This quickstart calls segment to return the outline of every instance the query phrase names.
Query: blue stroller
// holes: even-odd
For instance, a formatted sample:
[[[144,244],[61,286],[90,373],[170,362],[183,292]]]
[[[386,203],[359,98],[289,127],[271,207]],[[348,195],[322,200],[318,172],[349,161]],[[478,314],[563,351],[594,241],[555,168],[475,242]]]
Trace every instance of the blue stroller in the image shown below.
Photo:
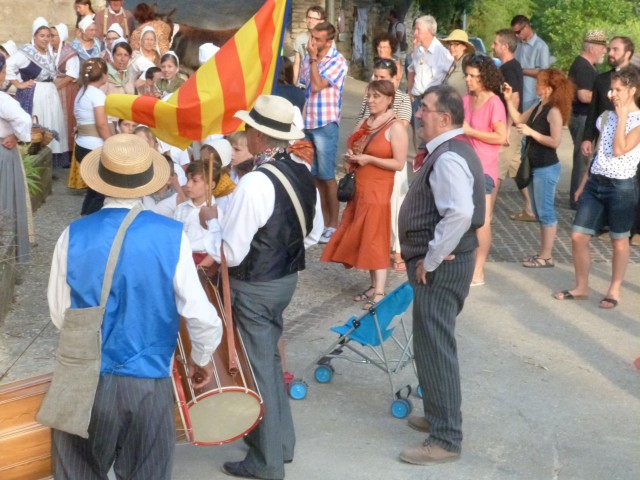
[[[410,414],[413,405],[408,399],[412,390],[409,384],[396,391],[392,375],[399,372],[408,364],[413,364],[412,335],[408,330],[402,315],[406,312],[413,300],[413,289],[408,283],[404,283],[371,307],[368,312],[358,317],[353,315],[344,325],[330,328],[340,336],[331,345],[303,370],[302,376],[293,380],[289,388],[289,394],[293,399],[300,400],[306,398],[308,386],[304,379],[305,373],[315,366],[314,377],[318,383],[329,383],[335,371],[332,362],[335,358],[353,362],[374,365],[388,375],[392,397],[391,414],[397,418],[404,418]],[[393,342],[392,348],[385,348],[384,343],[391,338]],[[392,323],[396,318],[400,319],[392,327]],[[393,350],[394,358],[389,356]]]

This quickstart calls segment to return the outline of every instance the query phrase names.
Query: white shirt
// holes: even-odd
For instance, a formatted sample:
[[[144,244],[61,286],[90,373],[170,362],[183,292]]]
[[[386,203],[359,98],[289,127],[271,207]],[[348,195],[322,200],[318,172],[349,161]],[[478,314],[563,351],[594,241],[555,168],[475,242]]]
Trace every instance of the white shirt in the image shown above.
[[[144,79],[147,70],[152,67],[156,66],[153,62],[138,51],[139,52],[134,52],[133,57],[129,64],[128,69],[128,73],[134,82],[141,78]]]
[[[142,198],[143,207],[147,210],[152,211],[157,214],[165,216],[169,218],[174,218],[175,211],[177,206],[177,192],[175,192],[168,197],[161,200],[157,201],[151,196],[146,196]]]
[[[178,178],[179,184],[182,186],[186,185],[187,179],[185,171],[183,167],[184,165],[188,165],[191,161],[188,149],[182,150],[165,142],[158,140],[159,151],[162,153],[169,153],[174,163],[174,170]]]
[[[25,112],[17,101],[5,92],[0,92],[0,140],[14,134],[20,141],[27,142],[31,142],[31,134],[32,120],[29,114]]]
[[[76,55],[67,60],[66,64],[66,68],[65,75],[77,80],[79,78],[80,58]]]
[[[624,155],[616,156],[613,155],[613,142],[618,123],[618,119],[617,114],[613,111],[607,111],[607,125],[602,125],[604,113],[599,116],[596,122],[596,126],[601,133],[597,154],[594,159],[591,168],[591,173],[596,174],[615,179],[626,179],[634,177],[637,171],[637,167],[640,161],[640,144],[635,147]],[[630,112],[625,127],[625,135],[629,134],[631,130],[640,126],[640,112]]]
[[[223,218],[219,219],[212,219],[208,221],[209,232],[204,240],[207,253],[220,263],[220,250],[223,239],[226,261],[230,267],[239,265],[249,253],[252,239],[260,228],[264,226],[273,214],[275,205],[275,189],[271,180],[263,173],[259,171],[252,171],[242,177],[234,193]],[[316,189],[316,207],[312,230],[303,241],[305,249],[317,243],[324,229],[324,225],[319,194]],[[299,221],[295,218],[290,221]]]
[[[421,45],[414,49],[412,56],[413,60],[409,68],[409,72],[415,72],[414,82],[411,94],[415,96],[422,95],[431,86],[437,85],[441,84],[453,61],[453,57],[437,38],[433,38],[428,50]]]
[[[198,277],[187,238],[183,232],[180,248],[179,258],[173,280],[175,299],[178,312],[187,322],[192,348],[191,356],[194,362],[201,366],[206,365],[210,360],[212,354],[220,343],[222,335],[222,324],[213,305],[209,302]],[[47,295],[52,322],[58,329],[62,329],[64,321],[64,312],[71,306],[70,287],[67,281],[67,258],[69,235],[69,227],[67,227],[59,238],[54,251]],[[107,197],[103,208],[130,208],[140,203],[140,199],[118,199]]]
[[[93,86],[89,85],[85,89],[81,89],[76,96],[74,107],[74,113],[78,125],[96,125],[95,107],[104,107],[106,99],[105,93]],[[76,136],[76,143],[80,146],[89,150],[93,150],[102,146],[104,142],[103,138],[92,136]]]
[[[443,218],[436,224],[435,231],[424,260],[424,266],[427,273],[435,270],[443,260],[447,256],[456,248],[462,237],[469,229],[474,211],[473,194],[474,179],[465,160],[455,152],[444,152],[435,163],[429,179],[437,210]],[[427,150],[432,153],[439,145],[452,138],[463,133],[463,129],[454,129],[438,136],[427,143]]]
[[[187,200],[176,207],[174,214],[174,218],[184,224],[184,231],[190,243],[193,252],[198,253],[203,253],[206,251],[205,246],[205,238],[207,235],[207,230],[201,226],[199,218],[200,209],[207,203],[205,202],[199,205],[195,205],[192,199]],[[215,205],[215,200],[212,196],[212,205]]]

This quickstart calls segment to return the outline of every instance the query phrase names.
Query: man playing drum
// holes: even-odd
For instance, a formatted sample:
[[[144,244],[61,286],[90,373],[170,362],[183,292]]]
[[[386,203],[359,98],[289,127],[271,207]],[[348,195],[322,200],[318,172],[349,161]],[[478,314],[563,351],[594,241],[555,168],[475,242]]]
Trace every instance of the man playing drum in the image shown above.
[[[294,427],[277,345],[283,330],[282,314],[292,298],[297,282],[298,272],[305,268],[305,248],[317,243],[323,229],[323,220],[314,180],[305,164],[296,161],[287,153],[288,141],[303,138],[303,132],[293,125],[294,106],[281,97],[264,95],[259,97],[251,111],[238,111],[235,116],[245,122],[248,148],[253,155],[256,168],[241,179],[223,217],[218,221],[216,207],[202,207],[200,214],[201,221],[208,221],[209,235],[205,241],[206,251],[219,262],[222,243],[229,268],[233,317],[243,340],[264,402],[264,416],[256,428],[246,436],[250,449],[243,461],[225,463],[222,470],[229,475],[243,478],[284,479],[284,464],[293,460],[295,440]]]
[[[211,356],[221,339],[222,327],[214,307],[210,304],[198,279],[189,244],[180,223],[149,211],[142,211],[136,216],[143,196],[151,194],[167,183],[169,166],[165,158],[153,150],[139,136],[120,134],[107,139],[103,146],[85,157],[81,166],[82,177],[90,188],[107,196],[101,211],[74,221],[62,234],[55,247],[48,290],[49,307],[53,323],[62,330],[54,381],[59,372],[62,357],[72,357],[80,363],[90,358],[91,342],[70,347],[66,340],[80,332],[64,328],[72,319],[68,312],[80,313],[98,305],[106,305],[101,321],[102,343],[101,356],[70,384],[84,384],[92,366],[100,374],[92,406],[87,438],[53,428],[52,436],[53,466],[55,479],[104,479],[113,464],[117,478],[138,479],[171,479],[176,430],[170,366],[177,339],[180,315],[186,319],[192,344],[190,375],[196,387],[207,383],[212,371]],[[107,260],[124,218],[134,218],[127,230],[113,270]],[[59,403],[67,392],[61,391],[49,400],[61,411]],[[106,301],[100,301],[103,283],[111,286]],[[114,275],[111,281],[105,273],[112,270]]]

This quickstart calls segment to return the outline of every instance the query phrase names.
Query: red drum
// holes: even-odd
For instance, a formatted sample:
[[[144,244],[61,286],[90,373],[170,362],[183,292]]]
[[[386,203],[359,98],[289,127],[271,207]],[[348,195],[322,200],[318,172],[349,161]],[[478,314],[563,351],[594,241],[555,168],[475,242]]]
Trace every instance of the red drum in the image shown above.
[[[179,338],[172,370],[174,389],[177,401],[178,415],[187,441],[196,445],[208,446],[228,443],[243,437],[258,424],[263,414],[263,402],[241,338],[236,330],[230,315],[225,315],[218,289],[199,268],[200,278],[209,299],[216,308],[224,324],[222,342],[212,356],[214,372],[209,383],[202,388],[194,389],[188,373],[188,366],[186,362],[191,352],[191,346],[185,320],[181,319]],[[182,433],[178,424],[178,434]]]

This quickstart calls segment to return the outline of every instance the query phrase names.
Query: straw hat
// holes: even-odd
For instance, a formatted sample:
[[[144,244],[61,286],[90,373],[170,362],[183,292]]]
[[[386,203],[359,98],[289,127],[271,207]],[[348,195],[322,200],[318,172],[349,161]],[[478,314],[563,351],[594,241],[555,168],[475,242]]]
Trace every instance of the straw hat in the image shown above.
[[[158,152],[149,147],[143,139],[133,134],[118,134],[108,138],[103,146],[92,151],[83,159],[80,165],[81,175],[87,185],[94,190],[107,196],[118,198],[137,198],[156,192],[165,185],[169,177],[170,167],[166,159]]]
[[[467,48],[467,53],[475,53],[475,48],[473,44],[469,42],[467,33],[460,29],[454,29],[449,35],[449,36],[441,40],[443,43],[452,42],[457,42],[465,44]]]
[[[305,138],[303,132],[293,125],[294,119],[294,106],[287,100],[281,97],[270,95],[261,95],[256,101],[252,111],[247,111],[243,110],[236,112],[234,116],[240,119],[250,126],[272,138],[283,140],[292,140]]]
[[[595,44],[607,46],[607,37],[606,33],[602,30],[588,30],[582,42]]]

